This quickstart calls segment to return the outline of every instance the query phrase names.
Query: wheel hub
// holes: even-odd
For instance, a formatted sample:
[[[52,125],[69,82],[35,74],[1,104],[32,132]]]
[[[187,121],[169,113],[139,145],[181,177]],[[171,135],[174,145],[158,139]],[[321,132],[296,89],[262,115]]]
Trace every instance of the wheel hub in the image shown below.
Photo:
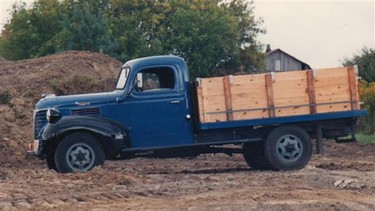
[[[294,144],[290,144],[290,142],[286,147],[285,145],[285,149],[287,153],[292,153],[297,150],[296,149],[296,148]]]
[[[78,147],[74,150],[72,150],[71,155],[73,159],[73,163],[77,165],[82,166],[87,164],[90,163],[91,160],[89,156],[90,154],[90,153],[86,148],[85,150],[82,146]]]
[[[83,143],[79,144],[76,144],[70,147],[66,155],[67,162],[70,167],[76,171],[87,171],[93,164],[95,159],[93,151],[93,149],[89,146]]]
[[[297,137],[293,135],[283,135],[278,141],[277,146],[277,150],[278,154],[283,160],[288,161],[294,161],[298,159],[301,156],[303,148],[302,150],[302,147],[301,140]]]

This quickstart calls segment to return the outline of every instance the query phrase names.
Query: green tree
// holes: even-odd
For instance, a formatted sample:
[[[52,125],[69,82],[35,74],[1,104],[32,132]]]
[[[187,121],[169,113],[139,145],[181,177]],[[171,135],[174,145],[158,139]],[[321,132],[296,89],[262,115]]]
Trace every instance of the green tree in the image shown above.
[[[103,15],[103,11],[106,9],[107,1],[88,0],[80,0],[78,1],[67,1],[67,3],[71,9],[65,14],[62,17],[64,29],[65,29],[63,33],[67,34],[65,42],[66,45],[65,48],[71,50],[79,50],[98,51],[103,50],[106,46],[110,45],[110,41],[108,40],[106,22]]]
[[[359,70],[359,74],[364,81],[361,81],[359,88],[360,88],[360,95],[361,99],[364,103],[363,108],[367,109],[368,113],[366,116],[361,119],[361,123],[360,128],[364,133],[369,134],[374,134],[375,130],[375,49],[364,47],[359,54],[355,55],[349,59],[345,59],[343,65],[346,66],[358,65]]]
[[[359,70],[359,74],[362,78],[368,82],[375,82],[375,49],[365,47],[361,50],[360,54],[355,55],[351,58],[345,60],[343,64],[345,66],[359,65],[358,66]]]
[[[20,59],[36,57],[69,49],[79,50],[102,51],[123,61],[139,57],[162,54],[171,54],[183,57],[187,62],[193,77],[200,77],[232,73],[239,70],[250,72],[261,70],[263,55],[260,51],[260,46],[256,39],[257,35],[264,32],[261,27],[261,21],[256,20],[253,14],[252,2],[241,0],[224,1],[220,0],[145,0],[37,0],[29,10],[23,4],[14,6],[11,13],[12,18],[0,35],[0,56],[10,59]]]
[[[113,48],[110,54],[123,61],[138,57],[162,54],[166,54],[165,47],[166,32],[168,19],[168,15],[170,12],[170,1],[151,1],[135,0],[127,1],[111,0],[109,8],[106,12],[106,18],[109,24],[108,28],[111,38],[114,42]]]
[[[218,6],[219,1],[194,1],[191,3],[186,3],[186,1],[182,1],[173,4],[174,12],[170,19],[170,24],[169,39],[166,41],[167,45],[166,47],[170,53],[184,57],[190,68],[191,73],[193,77],[199,77],[215,75],[219,75],[225,64],[235,59],[238,54],[240,43],[238,42],[239,36],[238,24],[235,18],[226,12],[225,8]]]
[[[363,107],[368,110],[368,115],[362,118],[360,126],[364,133],[369,134],[375,134],[375,82],[373,82],[369,83],[365,81],[361,81],[360,86],[360,93],[361,99],[364,103]]]
[[[63,29],[60,20],[60,5],[59,0],[39,0],[34,3],[30,9],[27,9],[25,3],[14,4],[11,11],[11,18],[9,23],[5,24],[4,29],[1,34],[0,41],[0,55],[6,58],[15,60],[24,59],[55,53],[55,49],[49,41],[59,32]]]
[[[238,29],[240,34],[239,39],[240,44],[238,56],[240,56],[233,61],[236,63],[228,63],[228,68],[240,67],[243,71],[252,73],[253,72],[261,72],[265,69],[264,64],[265,55],[261,52],[263,51],[262,46],[257,40],[257,37],[259,34],[266,33],[266,30],[262,27],[263,19],[256,19],[253,12],[254,9],[252,0],[251,2],[244,0],[233,0],[226,5],[226,6],[231,13],[237,18],[238,25]]]

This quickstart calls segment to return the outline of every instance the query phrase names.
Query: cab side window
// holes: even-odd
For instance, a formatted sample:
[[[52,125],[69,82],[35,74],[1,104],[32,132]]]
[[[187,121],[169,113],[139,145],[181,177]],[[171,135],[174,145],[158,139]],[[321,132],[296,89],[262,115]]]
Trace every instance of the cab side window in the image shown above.
[[[170,90],[174,89],[176,85],[176,81],[175,76],[173,69],[166,67],[159,67],[157,68],[151,68],[143,70],[137,74],[136,81],[136,87],[138,91],[143,92],[159,91],[164,90]]]

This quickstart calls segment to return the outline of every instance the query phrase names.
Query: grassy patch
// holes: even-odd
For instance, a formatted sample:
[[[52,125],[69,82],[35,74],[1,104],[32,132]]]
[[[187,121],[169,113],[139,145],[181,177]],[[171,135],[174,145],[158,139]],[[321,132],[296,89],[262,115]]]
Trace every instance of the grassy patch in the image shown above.
[[[375,144],[375,134],[369,135],[367,135],[363,133],[357,133],[356,136],[358,142],[362,144]]]

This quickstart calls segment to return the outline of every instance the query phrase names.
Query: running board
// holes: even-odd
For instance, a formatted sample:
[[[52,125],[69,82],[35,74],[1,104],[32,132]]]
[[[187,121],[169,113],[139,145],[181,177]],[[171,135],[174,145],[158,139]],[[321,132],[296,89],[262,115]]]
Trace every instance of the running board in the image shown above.
[[[347,138],[349,139],[338,139],[334,141],[337,143],[348,143],[354,142],[358,141],[354,138],[355,139],[351,138]]]

